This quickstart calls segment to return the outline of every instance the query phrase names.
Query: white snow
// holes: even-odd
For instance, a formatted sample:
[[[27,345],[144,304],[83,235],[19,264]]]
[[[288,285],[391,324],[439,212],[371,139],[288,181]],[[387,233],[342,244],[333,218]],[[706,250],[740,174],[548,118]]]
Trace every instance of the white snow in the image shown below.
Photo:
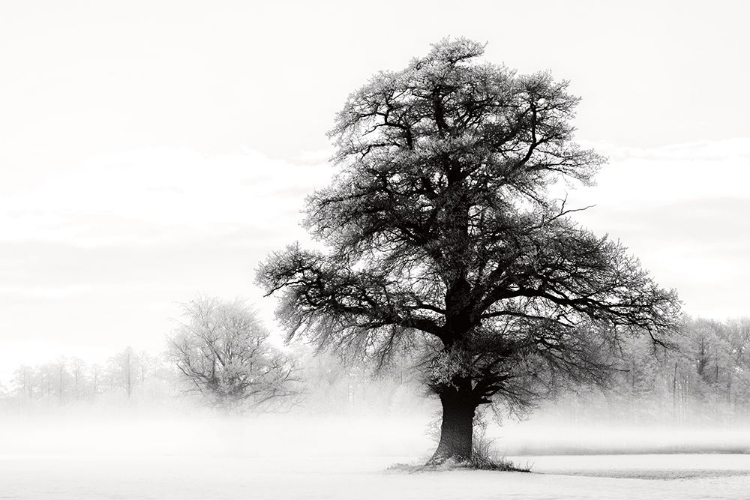
[[[70,421],[12,423],[0,425],[0,499],[29,500],[84,500],[117,499],[137,500],[334,499],[469,499],[750,499],[750,455],[715,454],[649,455],[530,456],[508,457],[519,465],[532,464],[532,474],[462,470],[415,472],[387,469],[396,463],[422,463],[434,445],[424,432],[424,421],[353,418],[291,420],[280,415],[251,419],[222,419]]]
[[[26,455],[0,457],[0,498],[27,499],[91,500],[104,498],[201,500],[208,499],[458,499],[547,499],[551,498],[608,499],[700,499],[716,498],[746,499],[750,490],[750,459],[746,456],[661,456],[655,462],[665,470],[680,471],[688,464],[691,471],[703,471],[686,477],[666,475],[659,479],[595,477],[556,474],[552,472],[574,473],[579,465],[588,471],[605,471],[590,465],[596,461],[613,473],[632,469],[643,457],[543,457],[537,458],[538,473],[505,473],[467,470],[455,471],[408,473],[386,471],[387,465],[404,460],[404,457],[343,457],[316,459],[288,457],[280,458],[153,456],[99,457]],[[638,469],[654,463],[649,457]],[[720,471],[736,473],[721,475]]]

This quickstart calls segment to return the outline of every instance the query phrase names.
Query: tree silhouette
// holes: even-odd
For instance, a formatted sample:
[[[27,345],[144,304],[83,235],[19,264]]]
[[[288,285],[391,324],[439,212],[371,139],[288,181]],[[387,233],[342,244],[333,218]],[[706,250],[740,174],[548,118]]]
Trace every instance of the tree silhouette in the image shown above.
[[[601,383],[612,370],[611,354],[622,335],[648,333],[657,342],[675,327],[676,293],[661,290],[622,245],[581,228],[569,217],[575,210],[548,195],[548,187],[559,181],[590,183],[603,158],[572,143],[574,110],[579,99],[567,94],[567,82],[555,82],[547,72],[522,77],[504,67],[480,61],[484,46],[466,39],[443,40],[425,57],[414,59],[404,71],[379,73],[349,97],[331,133],[338,147],[334,160],[342,169],[333,184],[309,197],[305,225],[312,235],[327,246],[327,251],[309,251],[294,245],[272,256],[258,269],[258,281],[269,294],[281,291],[280,315],[291,337],[304,332],[320,344],[354,348],[384,363],[395,348],[406,343],[422,352],[424,381],[442,402],[441,440],[431,462],[471,458],[473,420],[477,406],[494,402],[521,409],[550,394],[566,380]]]

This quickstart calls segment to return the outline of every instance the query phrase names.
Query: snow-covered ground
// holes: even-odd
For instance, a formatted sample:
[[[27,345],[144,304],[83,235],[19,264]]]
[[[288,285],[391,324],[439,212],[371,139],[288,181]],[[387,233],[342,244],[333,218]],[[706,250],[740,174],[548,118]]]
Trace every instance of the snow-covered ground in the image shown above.
[[[0,457],[0,499],[19,499],[95,500],[107,498],[140,500],[145,499],[215,500],[254,499],[555,499],[563,498],[590,499],[747,499],[750,491],[750,456],[716,455],[545,457],[533,458],[535,473],[504,473],[467,470],[411,473],[387,471],[388,465],[408,459],[404,457],[375,457],[295,458],[147,456],[101,457],[24,455]]]
[[[519,465],[531,464],[533,473],[510,473],[463,470],[432,472],[407,472],[408,468],[388,469],[398,463],[419,464],[434,445],[425,433],[423,420],[342,419],[300,420],[269,417],[261,419],[122,420],[90,421],[19,422],[0,425],[0,499],[39,500],[160,499],[199,500],[272,499],[636,499],[750,499],[750,454],[721,454],[544,456],[508,457]]]

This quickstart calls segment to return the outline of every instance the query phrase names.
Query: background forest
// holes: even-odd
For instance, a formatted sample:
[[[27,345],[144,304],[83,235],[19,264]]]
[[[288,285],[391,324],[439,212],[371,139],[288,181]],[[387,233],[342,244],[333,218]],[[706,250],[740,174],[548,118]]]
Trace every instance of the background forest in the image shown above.
[[[716,426],[746,423],[750,412],[750,319],[719,321],[684,317],[680,334],[672,339],[674,345],[667,348],[656,346],[647,338],[627,339],[623,345],[621,365],[609,388],[599,389],[571,386],[556,400],[545,403],[539,418],[550,418],[561,424],[611,423],[658,424],[708,424]],[[61,414],[141,412],[160,410],[167,413],[207,405],[208,401],[189,387],[168,354],[156,355],[126,347],[105,362],[92,364],[75,357],[62,357],[34,366],[18,365],[11,381],[0,388],[0,412],[7,417],[27,418],[49,414]],[[330,352],[317,354],[306,345],[295,345],[285,351],[295,362],[300,393],[290,407],[270,410],[318,415],[360,415],[381,416],[438,411],[437,402],[426,395],[412,367],[414,360],[405,355],[395,357],[392,364],[380,371]],[[250,406],[243,409],[251,413],[255,410]]]

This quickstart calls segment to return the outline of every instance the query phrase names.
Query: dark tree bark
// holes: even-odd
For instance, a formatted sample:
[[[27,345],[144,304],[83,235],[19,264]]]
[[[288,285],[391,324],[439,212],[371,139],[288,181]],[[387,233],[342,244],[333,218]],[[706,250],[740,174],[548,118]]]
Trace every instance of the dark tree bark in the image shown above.
[[[445,389],[439,395],[442,408],[442,418],[440,430],[440,438],[438,446],[430,460],[429,464],[439,464],[451,459],[459,462],[471,459],[473,446],[473,425],[477,404],[471,390],[470,382],[466,379],[457,380],[459,385]]]

